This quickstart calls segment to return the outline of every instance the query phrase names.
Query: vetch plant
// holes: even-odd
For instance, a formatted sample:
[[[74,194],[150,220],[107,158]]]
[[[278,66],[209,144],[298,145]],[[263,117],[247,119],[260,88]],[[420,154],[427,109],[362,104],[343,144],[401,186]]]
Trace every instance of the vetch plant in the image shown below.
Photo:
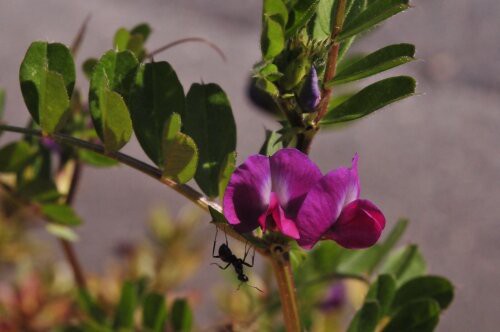
[[[361,80],[415,60],[415,46],[408,44],[389,45],[367,55],[353,55],[348,51],[357,38],[385,20],[409,8],[409,0],[263,0],[261,43],[262,58],[253,67],[250,87],[252,100],[275,118],[279,129],[267,131],[260,152],[238,161],[236,135],[237,128],[229,98],[217,83],[193,83],[188,90],[181,83],[174,68],[162,58],[162,52],[187,42],[200,42],[212,48],[225,60],[224,54],[216,45],[200,37],[183,38],[151,51],[145,47],[152,30],[145,22],[130,29],[120,28],[114,36],[112,49],[83,62],[82,68],[90,84],[88,93],[82,93],[76,76],[75,59],[84,36],[87,19],[70,48],[61,43],[35,41],[29,46],[20,66],[20,88],[32,120],[23,128],[0,123],[0,130],[24,134],[20,140],[5,144],[0,151],[0,184],[7,197],[45,221],[47,231],[57,237],[73,274],[79,311],[57,325],[64,331],[187,331],[194,329],[196,309],[188,297],[176,295],[171,283],[165,286],[164,257],[186,257],[177,251],[168,251],[172,241],[160,242],[169,255],[128,255],[156,263],[145,276],[139,273],[130,280],[120,280],[119,298],[111,307],[103,305],[88,284],[88,276],[80,264],[72,243],[78,240],[77,226],[83,223],[72,205],[84,167],[111,167],[124,164],[148,176],[182,195],[209,214],[213,225],[234,240],[253,248],[263,259],[262,275],[252,264],[243,264],[232,251],[224,251],[223,260],[234,267],[241,281],[255,280],[263,294],[242,286],[241,292],[225,298],[239,299],[224,306],[229,321],[214,329],[310,331],[433,331],[440,315],[452,302],[454,291],[450,282],[441,277],[427,275],[425,260],[415,244],[394,248],[408,225],[406,220],[400,220],[387,232],[383,208],[361,197],[357,165],[360,158],[354,150],[351,167],[339,167],[323,175],[308,155],[315,137],[324,130],[335,130],[338,124],[355,121],[415,93],[416,81],[408,76],[388,77],[358,90],[356,85],[347,86],[356,92],[339,94],[336,87]],[[120,152],[132,136],[136,137],[150,161],[142,161]],[[339,314],[339,307],[350,309],[345,314],[353,318],[348,325]],[[158,236],[171,233],[157,224],[154,229]],[[4,93],[0,91],[0,116],[3,110]],[[15,241],[5,239],[6,247]]]

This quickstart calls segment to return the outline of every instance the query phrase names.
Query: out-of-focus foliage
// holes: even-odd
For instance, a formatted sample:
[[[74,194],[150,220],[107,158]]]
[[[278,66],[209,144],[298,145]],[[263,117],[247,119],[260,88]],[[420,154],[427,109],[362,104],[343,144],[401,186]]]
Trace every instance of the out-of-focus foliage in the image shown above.
[[[99,326],[110,331],[119,327],[141,330],[141,326],[148,331],[162,331],[167,324],[179,324],[192,327],[194,323],[188,316],[180,322],[167,320],[169,310],[183,312],[188,309],[197,297],[196,293],[180,292],[175,290],[198,272],[207,244],[199,241],[200,231],[200,214],[187,208],[177,218],[173,218],[164,208],[153,210],[148,222],[148,237],[138,242],[123,243],[116,247],[113,258],[102,275],[91,275],[88,280],[89,294],[83,295],[77,300],[77,291],[68,268],[48,259],[51,250],[33,242],[29,230],[38,224],[30,221],[35,216],[3,193],[1,201],[3,205],[2,211],[9,211],[9,216],[2,216],[0,222],[0,273],[3,277],[0,283],[0,330],[8,332],[28,329],[32,331],[51,331],[56,327],[86,328]],[[88,313],[85,301],[93,302],[100,321]],[[184,301],[182,307],[178,304],[173,308],[177,299]]]

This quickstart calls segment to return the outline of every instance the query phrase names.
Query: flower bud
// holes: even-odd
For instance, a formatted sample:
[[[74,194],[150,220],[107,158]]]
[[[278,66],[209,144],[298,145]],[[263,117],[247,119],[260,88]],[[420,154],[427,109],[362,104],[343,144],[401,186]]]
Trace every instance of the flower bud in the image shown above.
[[[307,113],[314,112],[320,101],[321,95],[316,69],[311,65],[311,69],[306,77],[299,96],[299,103],[303,109],[303,111]]]

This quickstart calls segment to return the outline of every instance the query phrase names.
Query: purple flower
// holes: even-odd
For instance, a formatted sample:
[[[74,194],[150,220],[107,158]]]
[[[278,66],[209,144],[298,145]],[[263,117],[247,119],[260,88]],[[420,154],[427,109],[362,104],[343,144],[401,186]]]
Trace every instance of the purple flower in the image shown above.
[[[314,112],[320,101],[321,97],[320,87],[319,86],[317,73],[315,67],[311,65],[311,69],[306,77],[299,96],[299,102],[301,106],[305,112]]]
[[[249,232],[259,227],[264,231],[268,229],[279,232],[296,240],[302,248],[311,249],[320,239],[331,239],[347,248],[366,248],[376,243],[385,225],[385,219],[381,211],[370,201],[359,199],[360,187],[357,172],[357,155],[353,158],[352,168],[339,168],[323,176],[318,167],[303,153],[295,149],[288,148],[279,151],[269,158],[259,154],[251,156],[236,169],[231,178],[224,196],[223,205],[224,213],[229,222],[239,232]]]
[[[62,148],[61,147],[53,138],[45,136],[43,136],[40,140],[41,145],[42,145],[47,149],[52,152],[56,153],[60,153],[62,152]]]
[[[327,296],[320,302],[319,306],[321,310],[326,311],[337,309],[343,306],[346,302],[346,297],[347,297],[345,285],[341,282],[337,282],[332,285],[328,291]]]

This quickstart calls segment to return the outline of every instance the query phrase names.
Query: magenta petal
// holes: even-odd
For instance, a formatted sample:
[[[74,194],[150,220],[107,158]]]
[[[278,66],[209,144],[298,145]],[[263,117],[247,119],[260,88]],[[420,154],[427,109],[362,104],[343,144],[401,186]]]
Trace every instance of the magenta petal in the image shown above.
[[[223,201],[223,208],[224,214],[230,224],[232,224],[237,231],[242,233],[251,231],[255,229],[259,226],[259,217],[266,213],[268,207],[271,185],[269,161],[267,157],[260,155],[255,155],[249,157],[245,162],[236,169],[232,175],[226,190]]]
[[[359,157],[356,152],[352,160],[352,164],[350,168],[341,168],[336,171],[344,173],[345,178],[346,192],[345,197],[344,206],[358,199],[360,195],[360,185],[357,167]]]
[[[266,212],[259,217],[258,221],[263,231],[267,230],[268,222],[271,222],[271,226],[277,228],[279,232],[286,236],[296,239],[300,237],[296,226],[294,221],[287,218],[283,210],[280,205],[276,194],[273,191],[270,195],[269,205]]]
[[[270,164],[272,183],[272,191],[276,193],[278,197],[281,206],[284,210],[287,218],[291,219],[295,219],[299,209],[307,193],[322,176],[322,173],[315,163],[310,160],[307,155],[294,148],[288,148],[280,150],[270,157]]]
[[[297,226],[299,231],[300,237],[298,244],[304,248],[309,249],[332,227],[341,212],[346,196],[346,189],[347,169],[340,169],[329,173],[320,179],[307,195],[297,215]]]
[[[320,179],[307,195],[303,202],[297,217],[297,222],[300,238],[298,244],[307,249],[311,248],[333,225],[341,213],[344,206],[359,198],[360,190],[360,186],[357,171],[357,167],[358,155],[356,154],[353,159],[351,168],[343,167],[330,172]]]
[[[371,202],[367,200],[356,200],[345,206],[338,219],[326,236],[334,240],[342,246],[346,248],[353,249],[367,248],[375,244],[378,240],[385,225],[385,218],[381,211]]]
[[[294,239],[299,239],[300,237],[297,227],[294,221],[287,218],[283,210],[279,205],[278,209],[274,211],[273,216],[274,220],[279,231],[284,235]]]

